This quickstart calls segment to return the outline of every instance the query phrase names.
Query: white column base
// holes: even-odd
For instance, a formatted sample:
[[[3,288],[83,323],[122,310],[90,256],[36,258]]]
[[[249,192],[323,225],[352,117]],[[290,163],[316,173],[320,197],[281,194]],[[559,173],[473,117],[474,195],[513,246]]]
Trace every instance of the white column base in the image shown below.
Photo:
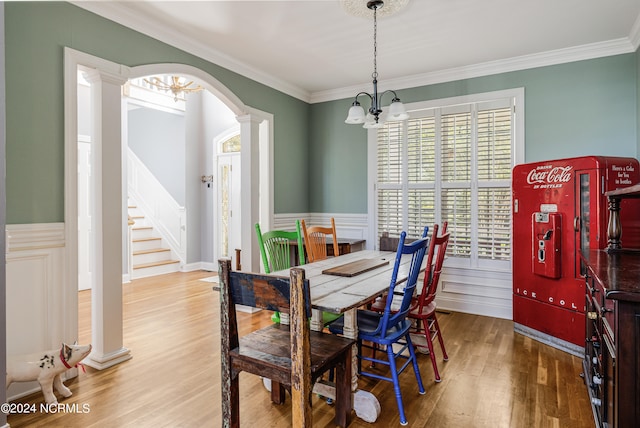
[[[130,350],[126,348],[122,348],[117,351],[102,355],[97,355],[92,352],[91,354],[82,361],[83,364],[98,370],[102,370],[113,366],[132,358]]]

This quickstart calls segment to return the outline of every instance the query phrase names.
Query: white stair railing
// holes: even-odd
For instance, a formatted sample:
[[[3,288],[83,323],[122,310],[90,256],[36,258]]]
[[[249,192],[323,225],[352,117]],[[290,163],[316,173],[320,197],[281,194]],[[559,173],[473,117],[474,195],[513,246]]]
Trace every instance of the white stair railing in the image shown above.
[[[182,264],[186,263],[186,208],[178,204],[149,170],[132,151],[128,149],[127,163],[128,173],[128,191],[131,198],[135,200],[139,208],[145,216],[145,220],[151,224],[164,240],[168,246],[177,256]]]

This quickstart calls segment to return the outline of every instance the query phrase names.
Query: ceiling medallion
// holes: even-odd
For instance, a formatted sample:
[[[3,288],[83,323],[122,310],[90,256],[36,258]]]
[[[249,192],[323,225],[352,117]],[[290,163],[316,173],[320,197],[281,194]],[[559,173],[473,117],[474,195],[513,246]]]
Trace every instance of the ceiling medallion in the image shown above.
[[[367,1],[359,0],[341,0],[340,2],[344,10],[349,14],[358,17],[372,19],[371,9],[367,5]],[[393,15],[405,8],[409,0],[384,0],[384,8],[381,8],[377,17],[381,18]]]

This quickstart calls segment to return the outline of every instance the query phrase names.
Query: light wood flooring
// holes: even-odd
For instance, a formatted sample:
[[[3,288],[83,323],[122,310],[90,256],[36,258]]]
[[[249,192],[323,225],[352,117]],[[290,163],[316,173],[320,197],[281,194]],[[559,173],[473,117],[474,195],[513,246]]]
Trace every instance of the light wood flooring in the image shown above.
[[[59,403],[88,405],[88,413],[10,415],[8,421],[11,427],[217,427],[221,426],[218,293],[212,290],[212,283],[199,280],[214,275],[210,272],[177,273],[137,280],[124,285],[124,346],[132,350],[133,359],[102,371],[91,369],[66,383],[74,395]],[[515,333],[512,321],[459,313],[438,315],[450,360],[442,363],[440,349],[436,347],[443,382],[435,384],[429,356],[419,355],[421,371],[426,390],[426,395],[419,395],[412,372],[408,371],[401,376],[406,413],[411,427],[503,427],[516,428],[549,427],[593,428],[594,424],[586,388],[582,380],[580,359]],[[243,427],[290,427],[290,400],[280,406],[272,404],[258,377],[241,373],[241,418]],[[354,417],[350,427],[400,427],[391,383],[360,379],[360,387],[375,394],[381,402],[382,414],[374,425]],[[90,342],[90,291],[80,292],[80,320],[79,343]],[[313,396],[314,427],[332,427],[333,407]],[[269,313],[240,314],[240,329],[269,324]],[[39,405],[43,394],[37,393],[17,401]]]

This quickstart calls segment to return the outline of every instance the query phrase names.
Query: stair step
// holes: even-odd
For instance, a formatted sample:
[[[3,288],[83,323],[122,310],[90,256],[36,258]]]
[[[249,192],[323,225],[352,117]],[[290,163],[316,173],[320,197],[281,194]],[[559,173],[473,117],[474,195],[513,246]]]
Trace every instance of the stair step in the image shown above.
[[[133,269],[140,269],[166,265],[179,263],[179,261],[177,260],[165,260],[167,261],[162,261],[150,263],[147,263],[133,266]]]
[[[163,248],[162,239],[158,237],[143,237],[145,236],[137,237],[133,236],[132,239],[132,254],[137,251],[150,250],[158,248]]]
[[[168,252],[172,251],[168,248],[155,248],[151,249],[141,250],[131,252],[134,256],[139,255],[157,253],[164,252]]]
[[[145,238],[140,238],[132,239],[133,242],[144,242],[156,240],[161,240],[161,238],[159,237],[143,237]]]
[[[143,215],[131,215],[129,216],[133,219],[143,219],[146,217]]]
[[[137,227],[133,227],[132,230],[133,231],[152,230],[154,228],[151,226],[139,226]]]

